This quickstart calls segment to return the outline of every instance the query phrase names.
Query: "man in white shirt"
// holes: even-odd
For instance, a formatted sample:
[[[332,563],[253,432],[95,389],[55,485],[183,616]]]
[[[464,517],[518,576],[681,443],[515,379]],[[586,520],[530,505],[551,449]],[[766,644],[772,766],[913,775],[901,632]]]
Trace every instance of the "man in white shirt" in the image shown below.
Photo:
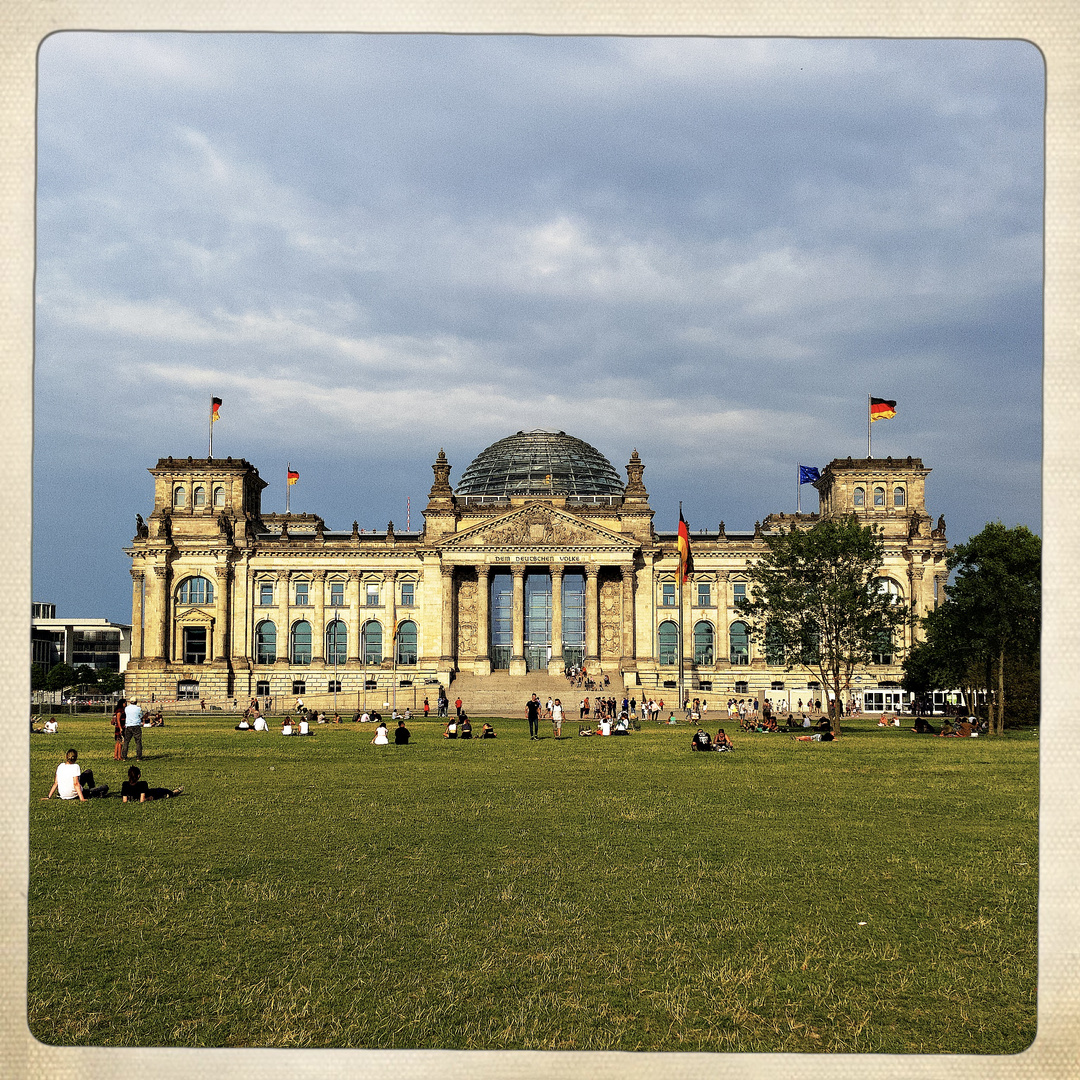
[[[256,711],[256,714],[253,727],[255,731],[267,731],[268,729],[267,723],[264,717]]]
[[[139,705],[137,699],[133,699],[125,708],[125,720],[123,738],[122,759],[126,760],[128,756],[129,745],[132,739],[136,742],[137,760],[142,760],[142,727],[143,711]]]
[[[66,753],[65,760],[57,766],[54,783],[45,799],[49,799],[56,793],[62,800],[78,800],[85,801],[86,797],[102,797],[108,792],[108,784],[94,786],[92,770],[83,774],[81,768],[77,763],[78,751],[70,748]]]

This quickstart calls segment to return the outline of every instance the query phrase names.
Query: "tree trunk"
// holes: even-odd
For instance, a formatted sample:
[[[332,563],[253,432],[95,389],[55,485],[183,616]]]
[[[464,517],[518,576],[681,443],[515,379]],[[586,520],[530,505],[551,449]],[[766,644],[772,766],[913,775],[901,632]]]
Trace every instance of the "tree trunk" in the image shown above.
[[[997,734],[1003,737],[1004,731],[1005,692],[1004,681],[1004,671],[1005,653],[1004,642],[999,649],[998,664],[997,696]]]

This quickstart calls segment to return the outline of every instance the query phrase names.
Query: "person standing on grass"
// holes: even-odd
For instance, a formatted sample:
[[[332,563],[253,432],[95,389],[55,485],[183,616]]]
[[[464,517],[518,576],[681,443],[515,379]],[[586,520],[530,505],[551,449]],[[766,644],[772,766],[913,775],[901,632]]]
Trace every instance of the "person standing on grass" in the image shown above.
[[[459,720],[461,716],[462,705],[462,701],[460,697],[458,697],[455,702],[456,713]]]
[[[114,760],[120,760],[121,758],[124,734],[126,699],[120,698],[113,715],[114,739],[115,743],[114,750]]]
[[[423,708],[424,718],[427,719],[429,715],[429,701],[427,697],[424,697]]]
[[[564,710],[560,699],[555,699],[552,708],[553,735],[555,739],[561,739],[561,728],[564,717]]]
[[[126,760],[128,756],[130,743],[133,738],[136,743],[136,749],[137,761],[142,759],[142,729],[143,711],[139,705],[138,700],[133,698],[130,704],[126,705],[123,738],[122,759]]]
[[[540,707],[540,703],[535,693],[533,693],[530,699],[526,704],[526,710],[529,727],[530,741],[538,739],[538,731]]]
[[[54,782],[48,794],[42,801],[48,801],[55,793],[63,800],[77,800],[84,801],[88,798],[103,797],[108,791],[108,784],[95,786],[92,771],[88,769],[84,774],[77,762],[78,752],[73,748],[66,751],[65,760],[57,766]]]

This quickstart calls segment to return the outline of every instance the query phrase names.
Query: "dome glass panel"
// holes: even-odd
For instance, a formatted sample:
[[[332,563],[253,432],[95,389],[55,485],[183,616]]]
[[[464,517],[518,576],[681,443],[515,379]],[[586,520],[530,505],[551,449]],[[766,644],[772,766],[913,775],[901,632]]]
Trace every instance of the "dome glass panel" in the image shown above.
[[[600,452],[586,442],[560,432],[534,430],[527,432],[521,431],[489,446],[465,470],[455,491],[455,495],[496,499],[526,496],[584,498],[600,496],[621,497],[625,487],[613,466]]]

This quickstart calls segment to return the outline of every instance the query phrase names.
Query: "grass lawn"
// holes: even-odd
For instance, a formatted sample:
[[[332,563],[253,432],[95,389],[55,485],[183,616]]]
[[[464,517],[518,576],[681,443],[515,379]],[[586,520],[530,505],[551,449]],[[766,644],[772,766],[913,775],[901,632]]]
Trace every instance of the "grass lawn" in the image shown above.
[[[128,764],[115,762],[108,718],[62,718],[60,735],[31,737],[28,1021],[34,1036],[50,1045],[313,1046],[1014,1054],[1032,1042],[1036,1028],[1038,740],[1033,731],[1010,732],[1005,739],[944,740],[850,720],[837,744],[801,744],[783,735],[735,735],[735,754],[691,754],[690,729],[649,726],[627,738],[576,738],[576,724],[565,724],[563,740],[528,741],[526,720],[497,721],[497,741],[445,742],[440,723],[411,721],[412,746],[372,747],[372,725],[318,726],[315,739],[235,733],[233,718],[203,715],[144,732],[143,778],[152,786],[185,787],[182,798],[149,804],[41,802],[66,747],[78,747],[81,765],[118,792]]]

